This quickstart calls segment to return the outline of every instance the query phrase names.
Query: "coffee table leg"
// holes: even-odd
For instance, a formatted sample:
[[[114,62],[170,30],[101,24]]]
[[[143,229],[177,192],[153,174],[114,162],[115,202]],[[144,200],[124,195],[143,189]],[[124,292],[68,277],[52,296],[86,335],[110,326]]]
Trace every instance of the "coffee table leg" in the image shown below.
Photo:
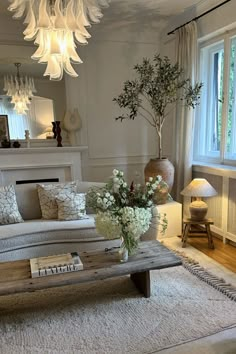
[[[146,298],[149,298],[151,296],[150,279],[150,272],[148,271],[143,271],[145,272],[134,273],[130,275],[131,278],[134,283],[140,292],[142,292]]]

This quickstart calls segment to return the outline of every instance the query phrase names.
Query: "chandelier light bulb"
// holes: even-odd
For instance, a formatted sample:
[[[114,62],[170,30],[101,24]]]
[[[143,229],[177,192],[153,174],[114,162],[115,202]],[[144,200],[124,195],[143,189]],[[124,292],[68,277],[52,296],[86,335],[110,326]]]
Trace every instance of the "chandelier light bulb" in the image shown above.
[[[11,97],[11,102],[14,106],[14,110],[19,114],[23,114],[22,115],[26,114],[27,110],[29,110],[29,106],[31,102],[30,99],[36,92],[36,91],[33,78],[25,76],[25,77],[20,76],[19,69],[21,65],[20,63],[15,63],[15,65],[17,69],[17,73],[14,77],[13,75],[8,76],[8,75],[4,77],[4,87],[3,89],[6,93],[6,95]]]
[[[88,44],[87,39],[91,37],[86,28],[91,26],[91,23],[99,23],[102,16],[100,7],[108,6],[109,0],[7,0],[11,3],[7,10],[14,12],[13,18],[19,18],[26,14],[24,22],[27,26],[23,33],[24,39],[29,41],[33,40],[38,47],[31,59],[37,60],[40,63],[46,63],[47,66],[43,76],[49,76],[51,80],[61,80],[63,76],[64,71],[72,77],[78,76],[71,63],[83,63],[76,50],[76,42],[83,44]]]

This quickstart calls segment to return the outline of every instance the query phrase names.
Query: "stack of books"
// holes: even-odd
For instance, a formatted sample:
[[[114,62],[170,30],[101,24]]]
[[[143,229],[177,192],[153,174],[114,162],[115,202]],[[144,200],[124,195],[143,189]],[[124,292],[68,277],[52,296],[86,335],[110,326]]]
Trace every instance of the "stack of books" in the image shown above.
[[[77,252],[73,252],[75,253],[70,253],[59,255],[43,257],[35,258],[30,259],[30,263],[31,273],[32,278],[44,276],[53,275],[81,270],[83,269],[83,265]]]

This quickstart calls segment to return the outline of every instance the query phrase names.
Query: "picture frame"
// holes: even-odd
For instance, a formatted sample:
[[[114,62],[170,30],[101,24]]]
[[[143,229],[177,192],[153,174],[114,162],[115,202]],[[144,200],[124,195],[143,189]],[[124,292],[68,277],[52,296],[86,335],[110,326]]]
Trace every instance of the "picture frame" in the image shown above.
[[[8,140],[10,140],[9,128],[8,121],[8,115],[0,115],[0,141],[4,140],[6,138]]]

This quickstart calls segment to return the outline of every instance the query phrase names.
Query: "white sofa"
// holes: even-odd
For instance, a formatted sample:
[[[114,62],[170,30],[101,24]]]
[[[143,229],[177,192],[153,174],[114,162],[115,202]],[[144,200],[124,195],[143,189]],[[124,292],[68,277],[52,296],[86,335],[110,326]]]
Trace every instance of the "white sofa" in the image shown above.
[[[37,192],[35,184],[24,184],[15,186],[17,202],[19,210],[24,220],[23,223],[4,225],[0,225],[0,262],[43,256],[59,254],[70,252],[75,252],[116,247],[119,245],[119,240],[106,240],[101,236],[96,233],[94,221],[94,216],[89,209],[87,211],[88,219],[68,221],[50,220],[45,220],[41,219],[41,211]],[[104,184],[92,182],[78,182],[78,192],[87,192],[88,188],[95,185],[100,186]]]

